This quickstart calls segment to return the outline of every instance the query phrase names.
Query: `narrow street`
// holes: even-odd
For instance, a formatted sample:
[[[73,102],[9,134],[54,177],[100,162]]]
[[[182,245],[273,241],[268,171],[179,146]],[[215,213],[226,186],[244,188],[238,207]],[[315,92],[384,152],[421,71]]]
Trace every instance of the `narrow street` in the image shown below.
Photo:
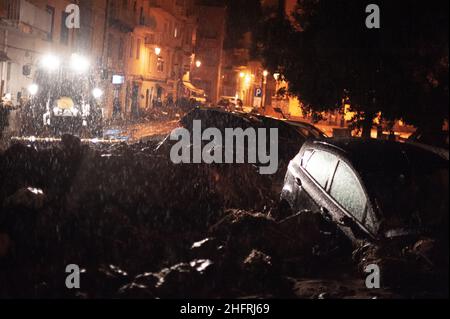
[[[145,140],[148,138],[153,138],[164,137],[170,133],[174,129],[179,126],[179,119],[160,119],[162,120],[143,121],[138,123],[128,124],[127,123],[115,124],[107,126],[104,131],[107,135],[111,133],[121,136],[126,137],[128,142],[137,142],[141,140]]]

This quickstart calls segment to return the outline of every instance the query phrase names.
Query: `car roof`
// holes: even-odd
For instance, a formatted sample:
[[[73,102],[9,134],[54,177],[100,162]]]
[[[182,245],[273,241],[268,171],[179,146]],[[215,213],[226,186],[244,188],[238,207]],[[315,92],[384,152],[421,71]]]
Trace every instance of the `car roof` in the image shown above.
[[[376,139],[348,138],[340,139],[335,139],[313,141],[309,143],[310,147],[314,145],[320,148],[331,150],[346,158],[352,162],[356,169],[365,171],[382,170],[399,170],[408,169],[412,166],[417,167],[441,168],[448,167],[448,162],[435,153],[410,144]]]
[[[321,129],[310,123],[301,121],[287,121],[288,124],[293,126],[303,128],[309,130],[309,131],[314,130],[314,131],[319,133],[324,137],[328,138],[327,134],[321,130]]]

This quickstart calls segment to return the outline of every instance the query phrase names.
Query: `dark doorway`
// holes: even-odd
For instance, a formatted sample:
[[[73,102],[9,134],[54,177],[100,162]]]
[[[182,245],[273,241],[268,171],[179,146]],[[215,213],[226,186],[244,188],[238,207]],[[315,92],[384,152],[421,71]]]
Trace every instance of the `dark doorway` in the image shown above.
[[[138,101],[139,97],[139,85],[136,83],[133,84],[132,94],[131,113],[133,118],[138,118],[139,116],[139,105]]]

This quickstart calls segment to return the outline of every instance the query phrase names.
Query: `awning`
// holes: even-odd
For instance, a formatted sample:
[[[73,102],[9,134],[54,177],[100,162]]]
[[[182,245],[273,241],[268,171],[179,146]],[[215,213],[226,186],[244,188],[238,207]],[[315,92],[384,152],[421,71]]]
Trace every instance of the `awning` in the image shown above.
[[[191,82],[183,81],[183,85],[189,90],[192,92],[202,95],[206,94],[205,93],[205,91],[194,86]]]

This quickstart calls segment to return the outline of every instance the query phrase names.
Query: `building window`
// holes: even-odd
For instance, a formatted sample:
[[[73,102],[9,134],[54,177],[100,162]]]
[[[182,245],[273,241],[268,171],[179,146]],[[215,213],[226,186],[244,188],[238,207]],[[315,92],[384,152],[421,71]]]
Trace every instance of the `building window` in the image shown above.
[[[160,72],[164,72],[164,59],[159,57],[157,60],[157,71]]]
[[[192,36],[190,28],[189,30],[188,28],[185,32],[185,38],[184,36],[185,41],[185,45],[190,45],[192,42]]]
[[[112,58],[113,51],[113,47],[114,37],[112,34],[109,34],[108,37],[108,47],[107,54],[108,58]]]
[[[152,73],[152,57],[153,55],[151,51],[149,51],[148,60],[148,73]]]
[[[120,61],[123,61],[124,57],[124,40],[121,38],[119,42],[119,44],[118,57]]]
[[[50,31],[48,34],[48,40],[51,41],[53,40],[54,32],[55,8],[51,6],[47,6],[46,9],[46,11],[50,14],[51,18],[51,22]]]
[[[140,12],[139,21],[140,25],[145,25],[145,24],[144,8],[143,7],[140,8]]]
[[[132,58],[133,58],[134,42],[134,40],[131,36],[130,41],[130,48],[129,57]]]
[[[136,59],[138,60],[140,59],[141,43],[141,39],[139,39],[137,40],[136,55]]]
[[[61,26],[60,43],[67,45],[69,40],[69,30],[66,25],[66,20],[69,14],[64,11],[62,13]]]

